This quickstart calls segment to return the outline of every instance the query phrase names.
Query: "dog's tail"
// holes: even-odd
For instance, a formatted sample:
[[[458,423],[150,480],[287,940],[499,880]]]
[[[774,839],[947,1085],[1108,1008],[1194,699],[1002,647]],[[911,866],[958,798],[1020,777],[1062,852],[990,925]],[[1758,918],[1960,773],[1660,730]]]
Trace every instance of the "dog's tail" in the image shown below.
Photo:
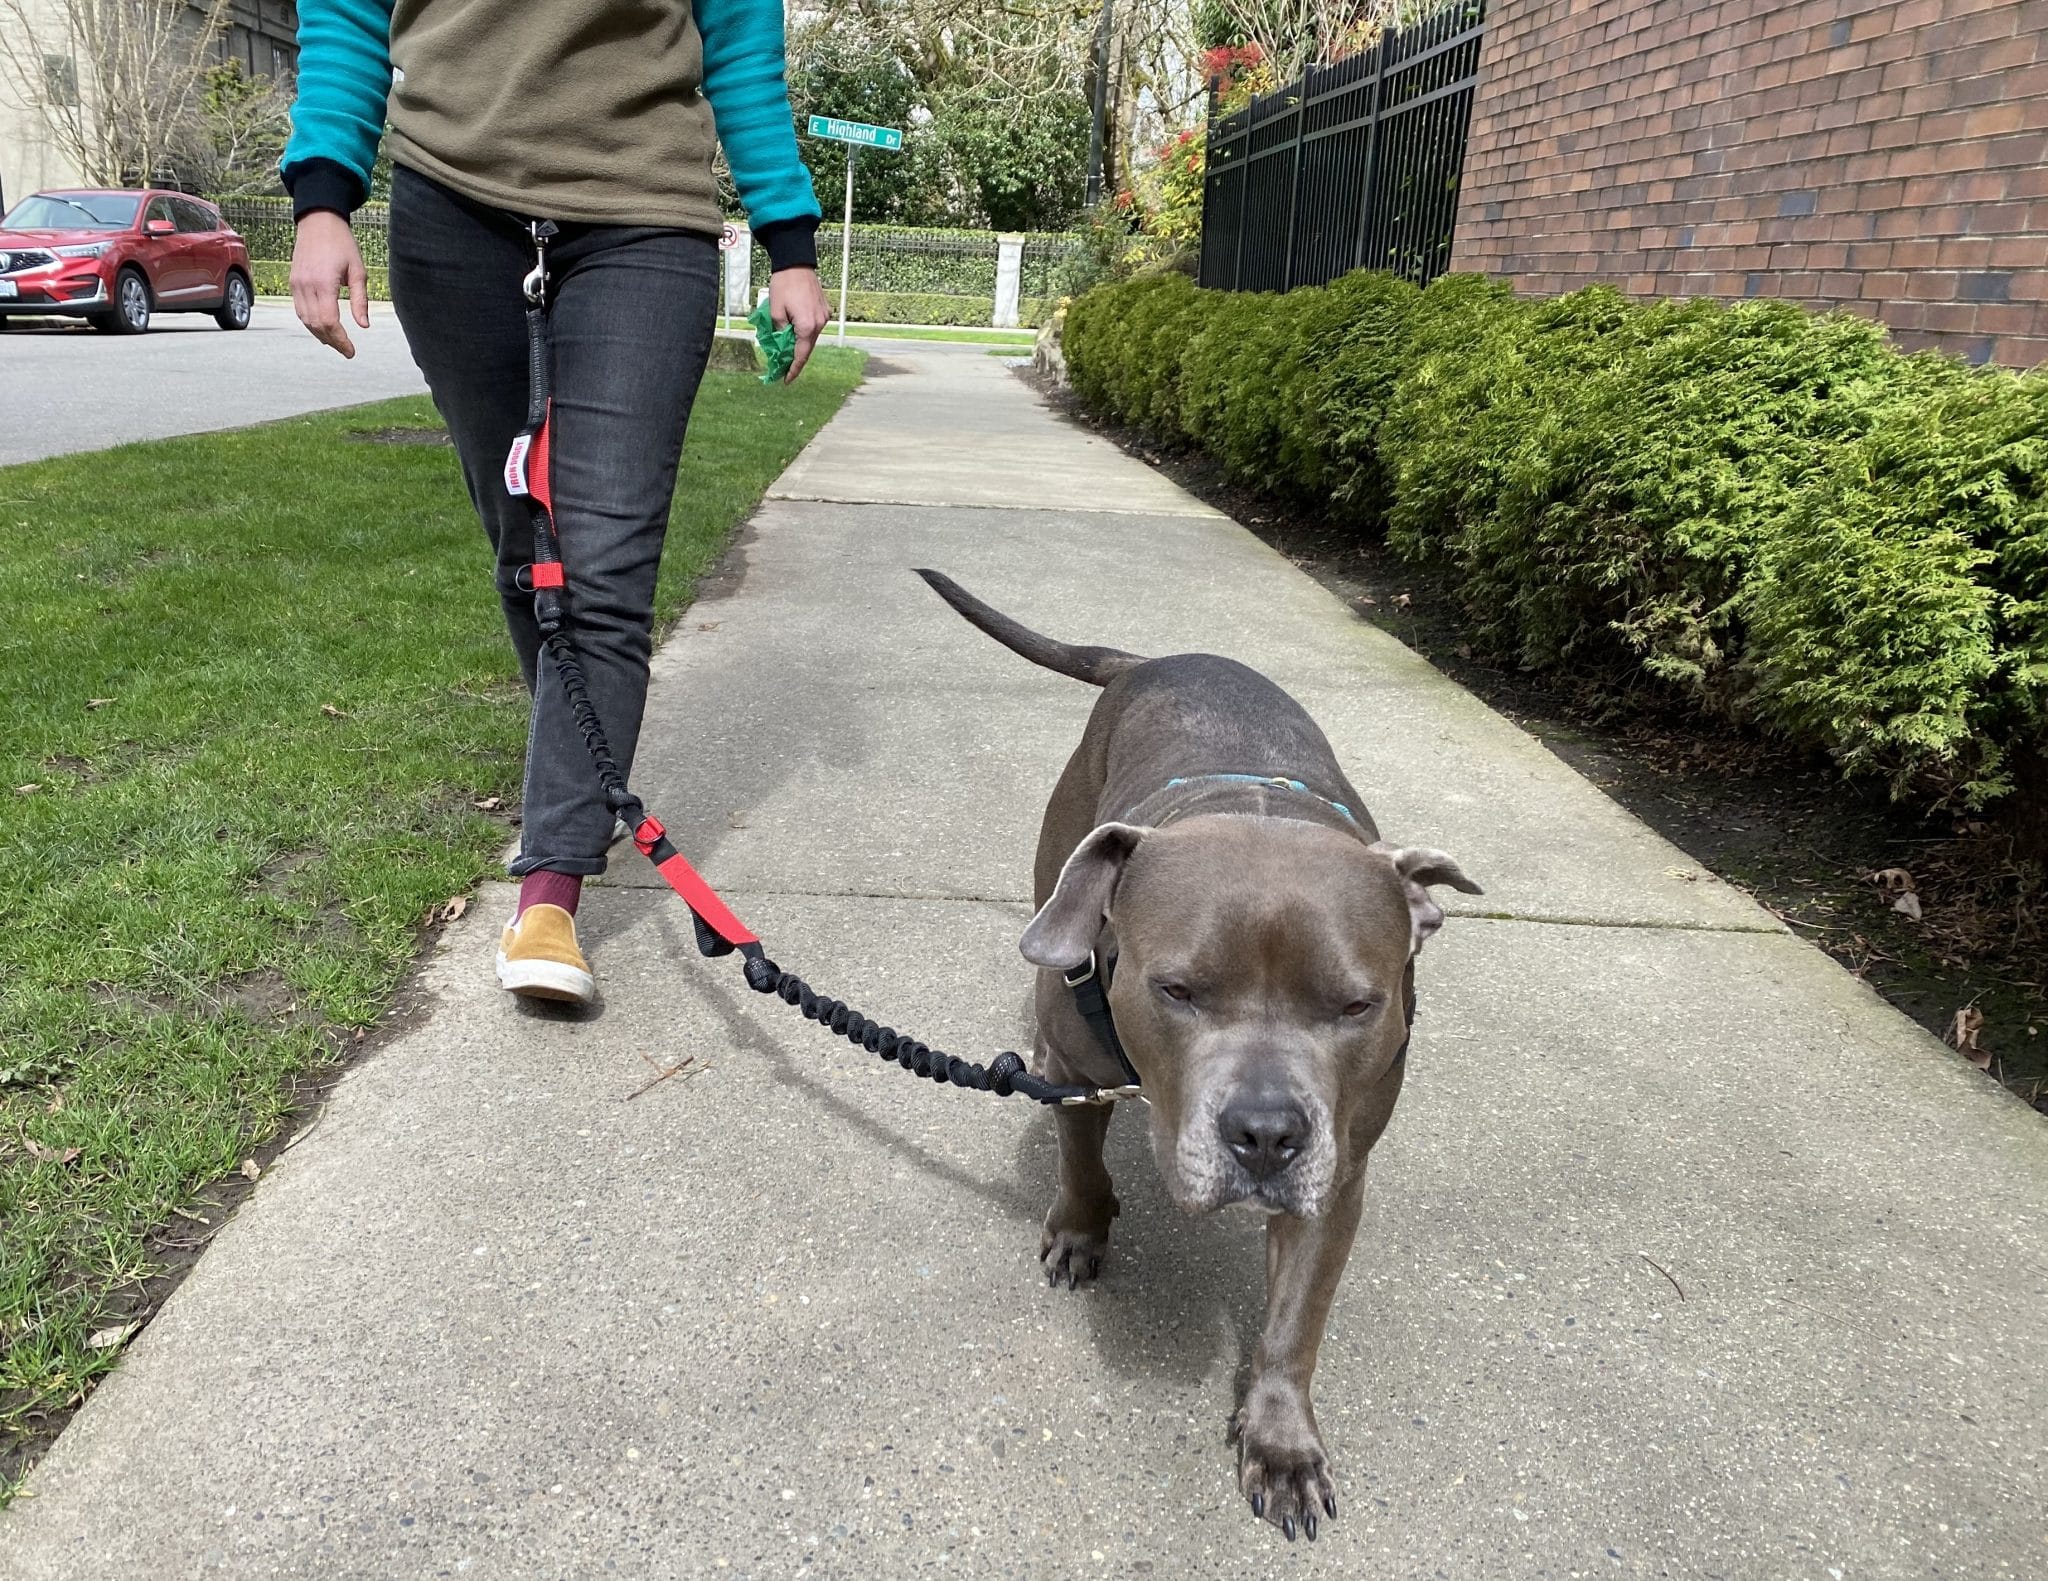
[[[971,624],[1026,659],[1051,671],[1097,686],[1103,686],[1144,661],[1142,657],[1111,648],[1069,645],[1040,635],[983,603],[941,572],[921,568],[916,573]]]

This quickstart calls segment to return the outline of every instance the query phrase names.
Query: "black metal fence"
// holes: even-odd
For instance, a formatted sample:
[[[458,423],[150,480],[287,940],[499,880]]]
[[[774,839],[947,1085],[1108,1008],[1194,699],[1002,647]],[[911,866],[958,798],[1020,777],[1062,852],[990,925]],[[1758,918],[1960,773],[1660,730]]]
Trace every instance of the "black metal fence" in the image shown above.
[[[1405,30],[1387,35],[1372,50],[1320,69],[1212,124],[1208,137],[1200,276],[1204,286],[1242,290],[1278,290],[1320,284],[1359,266],[1382,269],[1424,284],[1448,268],[1470,112],[1484,31],[1484,0],[1464,0]]]

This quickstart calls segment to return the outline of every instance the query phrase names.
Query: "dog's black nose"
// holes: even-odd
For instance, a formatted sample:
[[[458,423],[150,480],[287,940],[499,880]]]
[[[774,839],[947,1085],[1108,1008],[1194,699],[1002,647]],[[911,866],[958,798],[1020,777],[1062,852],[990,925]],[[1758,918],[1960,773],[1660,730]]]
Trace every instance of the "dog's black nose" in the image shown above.
[[[1255,1101],[1229,1106],[1219,1117],[1219,1131],[1232,1154],[1254,1179],[1265,1180],[1287,1169],[1300,1154],[1308,1138],[1308,1119],[1299,1106],[1288,1102]]]

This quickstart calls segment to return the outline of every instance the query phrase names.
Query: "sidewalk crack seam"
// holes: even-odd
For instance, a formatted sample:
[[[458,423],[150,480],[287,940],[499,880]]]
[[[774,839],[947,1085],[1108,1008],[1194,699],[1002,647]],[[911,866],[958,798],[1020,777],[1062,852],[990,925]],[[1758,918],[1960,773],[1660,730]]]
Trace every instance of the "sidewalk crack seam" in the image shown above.
[[[1474,921],[1508,922],[1554,926],[1650,931],[1690,931],[1775,936],[1789,936],[1787,929],[1765,923],[1751,924],[1652,919],[1628,920],[1577,915],[1468,910],[1445,908],[1447,918]]]

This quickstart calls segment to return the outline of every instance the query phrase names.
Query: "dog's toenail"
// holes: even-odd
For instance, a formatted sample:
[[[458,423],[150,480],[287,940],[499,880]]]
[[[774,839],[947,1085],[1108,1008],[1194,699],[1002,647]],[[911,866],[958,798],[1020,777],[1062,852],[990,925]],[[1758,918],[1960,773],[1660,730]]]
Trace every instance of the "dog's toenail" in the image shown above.
[[[1333,1494],[1325,1493],[1322,1500],[1325,1511],[1328,1517],[1334,1519],[1337,1514],[1337,1504]]]
[[[1318,1534],[1318,1524],[1316,1516],[1312,1512],[1304,1515],[1303,1528],[1306,1536],[1311,1543],[1315,1542]]]
[[[1263,1519],[1265,1511],[1265,1501],[1263,1493],[1254,1493],[1250,1500],[1252,1511],[1255,1517]]]
[[[1291,1542],[1296,1539],[1296,1527],[1294,1519],[1290,1516],[1283,1518],[1282,1531],[1287,1540]]]

